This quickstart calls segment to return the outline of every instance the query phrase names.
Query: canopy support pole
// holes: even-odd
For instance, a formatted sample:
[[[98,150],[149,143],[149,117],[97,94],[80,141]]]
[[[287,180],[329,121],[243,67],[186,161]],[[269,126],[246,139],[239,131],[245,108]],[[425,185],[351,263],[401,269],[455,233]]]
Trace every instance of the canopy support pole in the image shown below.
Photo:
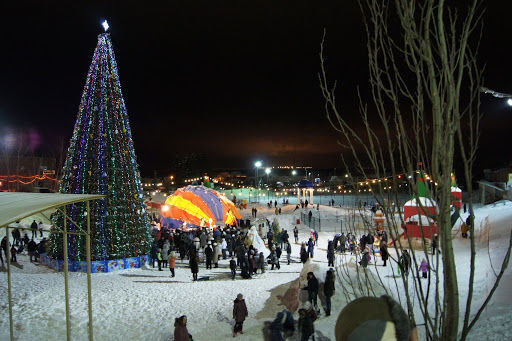
[[[89,332],[89,340],[92,341],[93,339],[93,330],[92,307],[91,283],[91,255],[90,248],[91,244],[90,237],[90,206],[89,201],[86,201],[87,223],[86,245],[87,279],[88,301],[88,312],[89,326],[88,324]]]
[[[13,321],[12,312],[12,299],[11,278],[10,255],[9,230],[9,226],[6,226],[6,248],[5,253],[7,265],[7,269],[8,289],[8,294],[9,316],[10,339],[9,340],[14,341]],[[0,249],[0,252],[2,252],[2,249]]]
[[[64,216],[63,242],[64,264],[64,277],[65,299],[65,303],[66,325],[66,331],[67,341],[71,341],[71,328],[70,324],[69,303],[68,278],[68,250],[67,227],[67,219],[65,214]]]

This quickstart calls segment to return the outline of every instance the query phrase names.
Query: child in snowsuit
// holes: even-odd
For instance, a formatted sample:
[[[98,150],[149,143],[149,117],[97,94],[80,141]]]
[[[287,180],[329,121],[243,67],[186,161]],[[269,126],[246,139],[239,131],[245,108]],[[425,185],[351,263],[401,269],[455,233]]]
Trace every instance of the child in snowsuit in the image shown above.
[[[158,269],[159,271],[163,271],[161,267],[162,265],[162,260],[161,249],[158,249],[157,254]]]
[[[168,259],[169,264],[169,268],[172,275],[171,276],[171,277],[175,277],[175,266],[177,257],[176,256],[175,251],[171,251],[171,252]]]
[[[233,319],[235,320],[235,324],[233,333],[233,337],[237,337],[237,333],[243,334],[243,323],[245,319],[248,315],[248,310],[244,299],[242,294],[238,294],[236,299],[234,300],[233,313]]]
[[[230,261],[230,265],[231,275],[232,280],[234,280],[236,275],[236,261],[234,255]]]
[[[10,250],[11,256],[11,263],[17,262],[17,258],[16,257],[17,251],[14,245],[13,245]]]
[[[427,278],[427,275],[429,270],[429,266],[426,260],[424,258],[420,264],[419,271],[422,272],[422,276],[423,278]]]

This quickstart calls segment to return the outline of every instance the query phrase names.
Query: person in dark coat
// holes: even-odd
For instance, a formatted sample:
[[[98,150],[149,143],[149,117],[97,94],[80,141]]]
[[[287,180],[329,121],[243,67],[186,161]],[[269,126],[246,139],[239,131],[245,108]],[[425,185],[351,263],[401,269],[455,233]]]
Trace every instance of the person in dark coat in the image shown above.
[[[334,268],[334,261],[335,257],[334,252],[334,246],[332,241],[329,241],[328,244],[327,256],[328,262],[328,266],[333,266]]]
[[[8,253],[7,248],[7,238],[4,236],[1,241],[0,244],[1,248],[0,253],[3,249],[4,254],[6,258],[6,260],[8,260],[7,258],[8,256],[7,251]]]
[[[34,258],[34,262],[37,258],[36,252],[37,250],[37,245],[33,239],[32,239],[28,242],[27,249],[28,253],[30,257],[30,262],[32,262],[33,261],[32,259]]]
[[[326,309],[325,307],[326,316],[330,316],[331,308],[331,298],[334,294],[335,288],[334,276],[334,272],[333,269],[329,269],[326,274],[326,276],[324,284],[324,293],[326,300]]]
[[[243,334],[243,323],[245,319],[248,315],[248,310],[244,299],[242,294],[238,294],[236,299],[234,300],[233,313],[233,319],[235,320],[235,324],[233,333],[233,337],[237,337],[237,333]]]
[[[293,231],[295,242],[296,243],[298,243],[298,231],[297,226],[295,226]]]
[[[310,336],[314,334],[314,326],[313,321],[311,317],[308,313],[306,309],[299,309],[299,315],[298,328],[301,333],[301,341],[307,341],[310,337]]]
[[[196,255],[195,252],[191,252],[190,255],[189,265],[192,273],[193,275],[193,281],[197,281],[198,271],[199,271],[198,266],[198,260]]]
[[[387,245],[386,243],[382,241],[380,247],[380,251],[381,257],[384,263],[383,266],[386,266],[386,263],[389,257],[389,255]]]
[[[411,266],[411,258],[407,250],[403,250],[402,257],[401,255],[400,261],[402,273],[406,276],[407,276]]]
[[[284,341],[283,334],[283,323],[284,323],[286,319],[286,315],[282,312],[278,312],[276,317],[271,323],[269,326],[269,329],[271,333],[270,338],[271,341]]]
[[[432,253],[434,256],[437,250],[439,254],[441,253],[439,249],[438,251],[438,236],[439,235],[435,234],[433,239],[432,242]]]
[[[308,298],[310,303],[317,309],[318,305],[317,304],[317,299],[319,287],[319,283],[313,272],[308,272],[307,277],[308,282],[307,286],[302,289],[308,291]]]
[[[263,252],[260,252],[258,262],[258,266],[261,271],[262,274],[265,273],[265,258]]]
[[[34,219],[31,225],[32,236],[32,240],[33,239],[37,237],[38,224],[37,223]]]
[[[303,264],[308,260],[309,256],[309,255],[306,249],[305,243],[303,243],[301,247],[300,253],[300,257],[301,261]]]
[[[230,264],[231,276],[232,280],[234,280],[236,275],[236,262],[235,257],[232,257],[231,261],[230,259]]]
[[[309,238],[308,243],[308,248],[307,250],[310,258],[313,258],[314,254],[314,243],[312,238]]]
[[[362,257],[359,263],[363,268],[367,268],[369,261],[369,256],[368,251],[365,250],[363,253]]]
[[[204,253],[205,251],[206,265],[206,269],[212,269],[212,266],[213,250],[209,243],[206,247]]]
[[[291,257],[291,246],[289,242],[286,245],[287,260],[287,264],[290,265]]]
[[[283,323],[283,335],[285,339],[290,337],[294,334],[295,330],[295,323],[292,312],[286,309],[282,311],[285,315],[285,319]]]
[[[157,261],[157,257],[158,249],[155,241],[154,243],[153,241],[150,253],[150,264],[151,262],[153,269],[155,266],[155,261]]]
[[[174,341],[187,341],[192,340],[192,336],[189,333],[186,326],[187,321],[187,317],[184,315],[180,317],[175,319],[174,328],[175,326],[174,333]]]

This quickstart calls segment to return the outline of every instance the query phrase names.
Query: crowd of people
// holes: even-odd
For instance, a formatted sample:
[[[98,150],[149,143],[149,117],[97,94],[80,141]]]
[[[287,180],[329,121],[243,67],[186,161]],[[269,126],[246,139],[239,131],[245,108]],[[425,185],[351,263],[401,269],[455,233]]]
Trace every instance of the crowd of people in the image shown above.
[[[4,262],[4,258],[10,257],[10,262],[16,264],[18,263],[17,259],[17,255],[22,254],[26,254],[29,256],[30,262],[39,262],[40,255],[45,255],[48,251],[47,249],[48,245],[46,237],[43,237],[43,226],[42,222],[37,223],[34,219],[29,229],[23,228],[25,227],[18,221],[10,227],[14,228],[11,230],[12,239],[7,246],[7,236],[3,237],[0,243],[2,251],[0,254],[0,261],[3,267],[5,266]],[[22,231],[29,231],[33,234],[29,239],[28,233],[24,232],[23,237],[21,236]],[[39,234],[41,240],[38,242],[35,241]]]

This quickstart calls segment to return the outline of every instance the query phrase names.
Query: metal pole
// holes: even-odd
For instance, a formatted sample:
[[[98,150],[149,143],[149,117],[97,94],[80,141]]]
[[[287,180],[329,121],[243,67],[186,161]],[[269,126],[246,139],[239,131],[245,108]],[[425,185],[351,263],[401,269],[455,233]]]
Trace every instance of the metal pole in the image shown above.
[[[88,307],[89,329],[89,340],[92,341],[93,339],[93,329],[92,312],[91,277],[91,264],[90,241],[90,206],[89,201],[86,201],[87,221],[86,247],[86,252],[87,274],[87,278],[88,300]]]
[[[63,242],[64,264],[64,276],[65,298],[65,303],[66,325],[66,331],[67,341],[71,340],[71,327],[70,323],[69,304],[68,280],[68,250],[67,227],[67,220],[65,214],[64,216]]]
[[[5,253],[7,264],[7,268],[8,290],[8,294],[9,316],[10,339],[12,341],[14,340],[13,324],[12,311],[12,302],[11,281],[10,256],[9,237],[9,228],[10,227],[6,226],[6,248]],[[7,250],[9,250],[9,254],[8,255]],[[0,252],[2,252],[2,249],[0,249]]]

